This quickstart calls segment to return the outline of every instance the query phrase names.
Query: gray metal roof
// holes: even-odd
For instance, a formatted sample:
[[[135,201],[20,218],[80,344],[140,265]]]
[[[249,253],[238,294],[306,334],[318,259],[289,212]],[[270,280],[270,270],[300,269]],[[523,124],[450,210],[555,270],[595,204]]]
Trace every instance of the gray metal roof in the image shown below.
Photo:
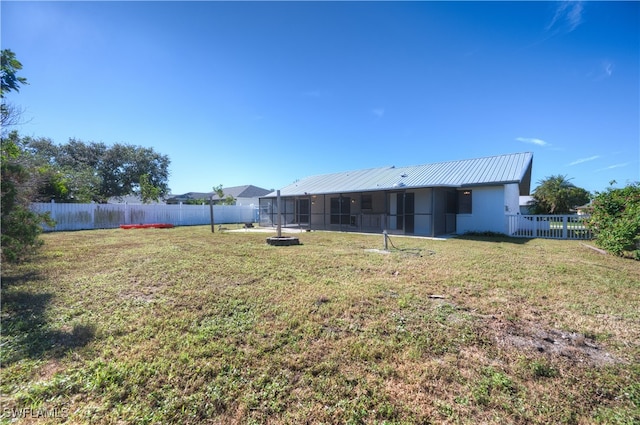
[[[517,183],[521,185],[520,194],[528,194],[529,190],[533,154],[529,152],[511,154],[414,166],[373,168],[307,177],[281,189],[281,196],[296,196],[310,194],[344,193],[383,190],[390,190],[398,188],[442,187],[461,187],[483,185],[494,185],[510,183]],[[275,192],[268,195],[268,197],[275,196]]]
[[[222,189],[225,196],[231,195],[235,198],[257,198],[268,194],[272,191],[252,185],[242,185],[244,186],[226,187]],[[170,195],[167,201],[179,202],[197,199],[197,200],[204,199],[209,200],[212,196],[214,201],[219,200],[219,196],[215,192],[211,191],[212,192],[190,192],[180,195]]]

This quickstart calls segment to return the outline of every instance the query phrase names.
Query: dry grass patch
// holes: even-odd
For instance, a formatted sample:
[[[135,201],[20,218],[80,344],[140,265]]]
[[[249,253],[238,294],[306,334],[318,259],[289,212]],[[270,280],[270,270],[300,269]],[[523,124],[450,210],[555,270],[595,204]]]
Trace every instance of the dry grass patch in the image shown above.
[[[299,234],[303,246],[273,247],[266,244],[264,233],[214,233],[205,226],[165,229],[85,231],[47,234],[41,256],[33,263],[3,268],[2,397],[4,417],[30,409],[67,409],[67,423],[543,423],[632,423],[639,419],[640,382],[640,269],[637,262],[601,255],[575,242],[489,238],[461,238],[445,241],[392,237],[397,250],[388,255],[366,251],[381,246],[381,236],[318,232]],[[40,423],[57,423],[59,419],[43,417]]]

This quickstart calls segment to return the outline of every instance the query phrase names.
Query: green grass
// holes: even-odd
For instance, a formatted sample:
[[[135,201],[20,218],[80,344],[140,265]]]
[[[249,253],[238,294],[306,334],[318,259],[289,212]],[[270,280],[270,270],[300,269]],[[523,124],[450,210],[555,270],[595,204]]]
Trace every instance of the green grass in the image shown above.
[[[301,246],[275,247],[265,244],[266,233],[234,232],[211,233],[208,226],[165,229],[87,231],[45,234],[42,253],[30,264],[3,266],[2,293],[1,383],[3,420],[30,412],[67,417],[67,423],[315,423],[370,423],[403,424],[426,423],[496,424],[507,423],[633,423],[640,420],[640,270],[637,262],[599,254],[573,241],[533,240],[492,237],[464,237],[442,241],[391,236],[395,249],[389,256],[365,250],[382,247],[382,235],[313,232],[300,234]],[[36,423],[59,423],[61,418],[39,417]]]

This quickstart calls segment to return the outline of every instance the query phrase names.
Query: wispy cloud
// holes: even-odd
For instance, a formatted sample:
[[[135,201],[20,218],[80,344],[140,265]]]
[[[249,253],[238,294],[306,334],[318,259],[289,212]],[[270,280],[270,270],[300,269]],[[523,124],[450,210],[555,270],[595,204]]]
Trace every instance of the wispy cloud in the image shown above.
[[[520,142],[537,145],[538,146],[549,146],[551,145],[547,142],[541,139],[535,138],[531,138],[519,137],[514,140],[516,140]]]
[[[583,21],[584,6],[582,1],[574,1],[564,0],[559,2],[558,2],[554,15],[551,21],[546,27],[546,31],[556,33],[562,32],[567,33],[571,32],[577,28]]]
[[[568,166],[572,166],[587,162],[595,160],[601,157],[599,155],[595,155],[587,158],[582,158],[574,161],[568,164]]]
[[[595,71],[590,72],[587,77],[592,79],[594,81],[599,81],[610,78],[613,74],[614,68],[614,63],[608,60],[604,60],[596,67]]]
[[[626,162],[628,163],[624,163],[616,164],[606,167],[595,170],[597,172],[608,170],[612,169],[625,167],[629,165],[630,163]]]
[[[385,113],[385,109],[383,108],[375,108],[370,112],[379,118],[383,117]]]

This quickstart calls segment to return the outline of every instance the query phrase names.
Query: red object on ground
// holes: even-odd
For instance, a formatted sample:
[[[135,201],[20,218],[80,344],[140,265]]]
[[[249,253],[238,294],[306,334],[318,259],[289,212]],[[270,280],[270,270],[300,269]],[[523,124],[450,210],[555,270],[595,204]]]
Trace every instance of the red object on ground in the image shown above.
[[[131,229],[152,228],[173,228],[174,226],[173,224],[165,223],[153,223],[151,224],[136,224],[120,225],[120,228],[125,229]]]

